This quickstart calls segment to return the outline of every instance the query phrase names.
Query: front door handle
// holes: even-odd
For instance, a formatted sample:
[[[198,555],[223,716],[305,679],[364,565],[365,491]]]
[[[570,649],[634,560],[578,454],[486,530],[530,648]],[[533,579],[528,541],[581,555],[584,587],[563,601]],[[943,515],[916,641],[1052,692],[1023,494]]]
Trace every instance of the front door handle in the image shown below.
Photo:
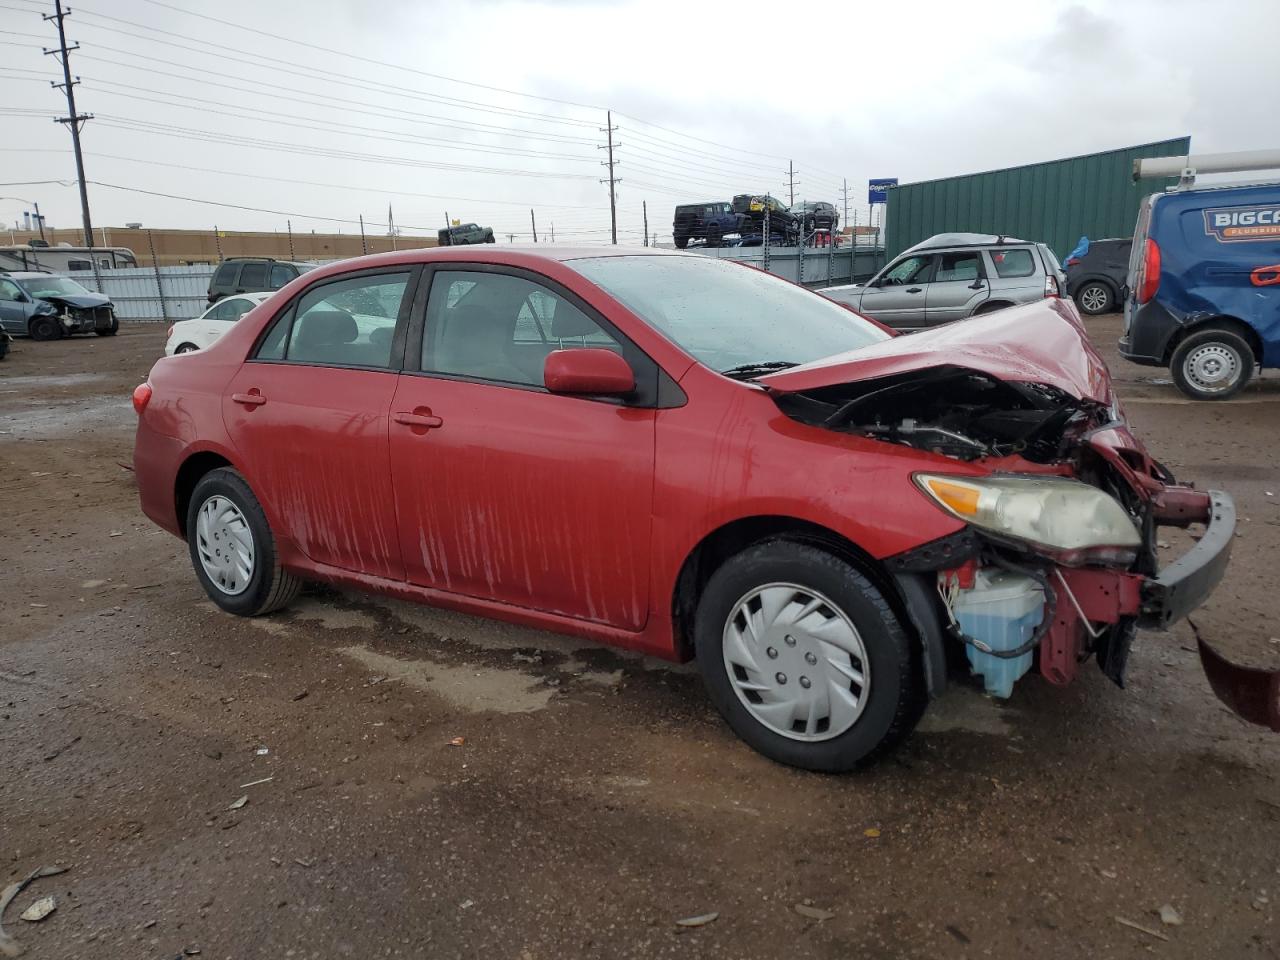
[[[395,423],[408,426],[422,430],[441,427],[443,422],[441,418],[432,414],[429,408],[423,407],[417,407],[413,412],[401,411],[393,413],[392,418]]]
[[[910,287],[905,292],[912,294],[918,293],[922,291],[922,288],[918,287]]]
[[[260,406],[266,403],[267,399],[255,388],[246,393],[237,393],[232,395],[231,399],[237,403],[249,407],[253,407]]]

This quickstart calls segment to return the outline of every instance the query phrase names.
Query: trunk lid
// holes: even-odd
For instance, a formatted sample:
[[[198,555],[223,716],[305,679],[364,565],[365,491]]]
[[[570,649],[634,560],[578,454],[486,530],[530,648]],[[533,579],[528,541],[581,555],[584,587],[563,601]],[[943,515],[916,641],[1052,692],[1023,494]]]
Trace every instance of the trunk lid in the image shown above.
[[[1052,298],[888,340],[757,378],[757,382],[776,393],[792,393],[946,366],[973,369],[1000,380],[1051,385],[1078,399],[1107,404],[1111,402],[1111,382],[1105,363],[1088,339],[1073,306],[1067,300]]]

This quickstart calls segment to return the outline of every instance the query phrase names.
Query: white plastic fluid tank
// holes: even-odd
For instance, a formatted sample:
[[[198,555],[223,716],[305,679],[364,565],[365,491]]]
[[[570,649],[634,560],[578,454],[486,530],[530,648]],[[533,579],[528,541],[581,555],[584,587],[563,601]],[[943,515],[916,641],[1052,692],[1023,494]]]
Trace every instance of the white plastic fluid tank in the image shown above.
[[[981,568],[976,572],[974,587],[960,591],[952,606],[952,612],[960,628],[966,635],[981,641],[994,650],[1006,651],[1016,649],[1027,642],[1043,619],[1045,600],[1042,586],[1030,577],[997,569]],[[1005,699],[1011,695],[1014,683],[1031,669],[1034,650],[1012,659],[995,657],[966,643],[966,653],[974,673],[982,675],[986,692]]]

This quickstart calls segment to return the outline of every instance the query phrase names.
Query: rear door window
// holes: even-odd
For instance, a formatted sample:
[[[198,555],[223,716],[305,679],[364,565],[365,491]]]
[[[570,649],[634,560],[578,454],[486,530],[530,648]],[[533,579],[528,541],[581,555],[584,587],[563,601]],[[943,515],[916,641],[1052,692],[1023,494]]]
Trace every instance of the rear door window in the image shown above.
[[[390,368],[394,332],[403,307],[411,273],[405,272],[364,275],[314,286],[302,295],[291,309],[282,314],[259,347],[257,359],[349,367]]]
[[[1035,271],[1035,263],[1031,251],[1026,248],[1005,249],[997,248],[989,251],[991,259],[996,275],[1003,279],[1025,277],[1033,275]]]
[[[279,289],[287,284],[298,275],[292,267],[281,264],[273,264],[270,269],[270,289]]]
[[[241,265],[235,262],[224,262],[216,271],[212,284],[214,287],[226,289],[231,288],[235,286],[238,273]]]
[[[937,269],[934,278],[934,282],[958,281],[975,281],[984,275],[980,251],[974,250],[961,252],[944,253],[939,256]]]
[[[261,262],[251,262],[243,264],[238,287],[247,289],[251,288],[257,290],[265,288],[267,284],[268,264]]]

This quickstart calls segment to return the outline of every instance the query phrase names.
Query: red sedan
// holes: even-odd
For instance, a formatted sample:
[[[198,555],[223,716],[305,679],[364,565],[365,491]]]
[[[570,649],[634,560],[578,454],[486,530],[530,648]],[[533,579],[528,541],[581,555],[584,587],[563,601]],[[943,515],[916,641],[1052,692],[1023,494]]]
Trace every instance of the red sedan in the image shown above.
[[[285,607],[309,578],[556,630],[675,660],[696,657],[714,703],[741,738],[773,759],[815,770],[842,771],[900,741],[947,681],[946,648],[962,649],[989,692],[1003,697],[1034,662],[1051,682],[1067,683],[1090,654],[1119,683],[1136,625],[1163,626],[1195,607],[1215,587],[1227,563],[1234,513],[1229,496],[1177,486],[1126,429],[1104,368],[1067,301],[1048,301],[902,338],[812,292],[759,271],[699,256],[646,250],[470,247],[393,253],[334,264],[304,275],[249,313],[208,350],[161,359],[133,398],[139,414],[135,460],[143,511],[188,544],[197,578],[222,609],[249,617]],[[1155,568],[1155,525],[1207,523],[1197,547],[1162,574]]]

